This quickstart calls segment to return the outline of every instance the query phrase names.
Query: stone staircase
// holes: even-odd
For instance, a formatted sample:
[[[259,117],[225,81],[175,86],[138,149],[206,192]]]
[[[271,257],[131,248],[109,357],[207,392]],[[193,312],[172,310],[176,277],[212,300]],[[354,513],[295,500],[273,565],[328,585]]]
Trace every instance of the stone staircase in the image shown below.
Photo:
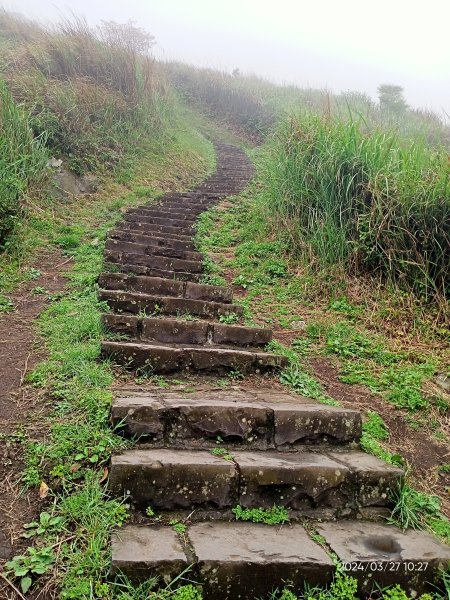
[[[370,592],[375,582],[383,586],[398,582],[411,592],[420,592],[435,581],[438,571],[450,560],[450,551],[424,532],[403,532],[380,521],[388,512],[390,491],[401,483],[402,471],[358,450],[362,419],[358,411],[327,406],[280,390],[276,382],[260,377],[226,389],[215,388],[209,375],[231,372],[258,375],[275,372],[286,365],[285,357],[263,352],[272,335],[270,330],[220,322],[228,316],[241,317],[241,306],[233,304],[230,288],[202,284],[202,257],[193,244],[195,217],[222,198],[241,191],[253,173],[245,154],[233,146],[217,144],[218,165],[216,173],[192,193],[169,195],[146,207],[130,210],[108,239],[104,257],[111,270],[100,275],[100,296],[114,312],[104,315],[104,325],[115,337],[102,342],[103,354],[130,369],[145,369],[152,373],[198,374],[196,384],[161,390],[131,385],[120,390],[113,403],[110,420],[117,431],[136,442],[133,447],[112,458],[109,483],[112,494],[129,499],[134,509],[132,523],[117,532],[112,539],[112,575],[121,573],[137,582],[157,575],[166,583],[188,569],[187,578],[201,584],[205,600],[265,599],[272,590],[289,585],[301,592],[305,582],[313,586],[329,584],[336,569],[330,553],[335,553],[353,576],[358,577],[362,589]],[[238,505],[247,508],[282,506],[290,509],[290,522],[276,526],[236,522],[232,509]],[[170,526],[168,522],[186,524],[188,529]],[[147,507],[158,513],[148,517]]]

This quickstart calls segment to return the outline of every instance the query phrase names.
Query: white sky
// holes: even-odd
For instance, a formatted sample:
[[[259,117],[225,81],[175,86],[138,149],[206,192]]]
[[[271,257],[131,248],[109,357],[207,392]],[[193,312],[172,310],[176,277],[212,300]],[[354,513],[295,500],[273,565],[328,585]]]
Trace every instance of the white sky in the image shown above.
[[[350,89],[366,92],[375,97],[378,83],[395,83],[404,86],[407,101],[412,105],[450,113],[450,0],[308,0],[96,0],[5,0],[3,6],[34,18],[56,20],[61,15],[66,16],[71,11],[85,16],[94,24],[106,19],[124,22],[131,19],[157,37],[157,54],[168,59],[174,58],[198,65],[231,70],[237,67],[243,72],[253,72],[275,81],[342,91]]]

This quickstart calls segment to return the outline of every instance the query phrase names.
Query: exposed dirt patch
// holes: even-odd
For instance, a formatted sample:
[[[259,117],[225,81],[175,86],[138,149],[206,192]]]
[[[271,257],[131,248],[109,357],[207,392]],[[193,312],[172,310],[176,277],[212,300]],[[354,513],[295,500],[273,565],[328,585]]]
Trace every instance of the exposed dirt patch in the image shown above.
[[[369,389],[359,385],[347,384],[339,381],[339,368],[329,359],[321,356],[311,359],[310,364],[316,377],[321,383],[329,395],[339,401],[345,406],[358,409],[364,412],[371,410],[377,412],[382,417],[389,429],[390,437],[386,445],[391,452],[400,455],[406,459],[411,470],[411,474],[417,487],[428,493],[435,493],[441,497],[444,515],[450,516],[450,500],[449,495],[450,477],[448,473],[438,472],[438,466],[449,462],[449,452],[446,446],[433,439],[432,434],[427,427],[416,430],[410,427],[405,420],[405,412],[394,407],[378,396],[371,393]]]
[[[22,430],[38,429],[43,416],[48,410],[43,394],[25,382],[26,375],[45,357],[44,346],[35,329],[35,320],[49,302],[48,296],[61,291],[64,287],[65,283],[62,273],[67,270],[69,261],[58,252],[53,252],[40,258],[34,266],[42,273],[39,277],[23,284],[17,292],[10,296],[15,306],[15,311],[0,317],[0,560],[7,559],[30,544],[20,538],[23,524],[34,519],[43,506],[35,490],[25,493],[21,491],[20,474],[23,467],[22,458]],[[0,580],[0,598],[14,599],[19,597],[12,589]],[[41,599],[46,597],[40,594]]]

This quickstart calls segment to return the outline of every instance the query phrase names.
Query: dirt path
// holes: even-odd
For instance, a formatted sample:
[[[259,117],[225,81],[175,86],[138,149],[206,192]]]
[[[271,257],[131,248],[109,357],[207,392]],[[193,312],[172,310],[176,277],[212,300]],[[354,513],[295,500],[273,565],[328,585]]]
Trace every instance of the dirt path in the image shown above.
[[[38,423],[42,414],[46,411],[46,406],[42,393],[26,383],[26,376],[45,356],[42,342],[37,334],[35,325],[36,319],[49,302],[48,296],[63,290],[65,283],[62,273],[68,268],[68,260],[56,251],[41,257],[36,263],[35,269],[39,269],[41,275],[24,284],[11,297],[16,310],[0,316],[0,560],[6,560],[19,551],[24,544],[20,538],[23,524],[35,518],[40,509],[36,490],[24,494],[20,481],[22,467],[22,443],[25,426],[28,432],[33,429],[33,423]],[[12,589],[0,583],[0,598],[5,599],[18,597]]]

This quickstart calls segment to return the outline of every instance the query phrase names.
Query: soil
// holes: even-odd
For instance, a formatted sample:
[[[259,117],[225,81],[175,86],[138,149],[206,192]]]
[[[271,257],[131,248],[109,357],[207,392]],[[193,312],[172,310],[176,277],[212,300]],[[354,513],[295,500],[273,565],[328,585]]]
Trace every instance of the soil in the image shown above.
[[[15,309],[11,313],[0,315],[0,562],[5,561],[29,545],[27,541],[19,537],[23,531],[23,524],[34,520],[43,507],[44,501],[39,499],[37,490],[24,491],[20,479],[23,466],[22,456],[23,448],[22,444],[25,428],[30,437],[40,437],[39,424],[48,409],[46,400],[42,393],[26,383],[26,375],[32,371],[35,366],[45,358],[44,345],[36,330],[35,323],[36,319],[49,302],[47,296],[62,291],[66,285],[62,273],[68,269],[70,261],[57,252],[52,252],[40,257],[36,262],[35,266],[41,273],[40,277],[26,282],[13,294],[9,296],[13,302]],[[20,597],[10,586],[0,579],[0,598],[7,600],[15,600]],[[46,290],[44,294],[32,293],[37,286]],[[43,590],[36,598],[47,598]]]

